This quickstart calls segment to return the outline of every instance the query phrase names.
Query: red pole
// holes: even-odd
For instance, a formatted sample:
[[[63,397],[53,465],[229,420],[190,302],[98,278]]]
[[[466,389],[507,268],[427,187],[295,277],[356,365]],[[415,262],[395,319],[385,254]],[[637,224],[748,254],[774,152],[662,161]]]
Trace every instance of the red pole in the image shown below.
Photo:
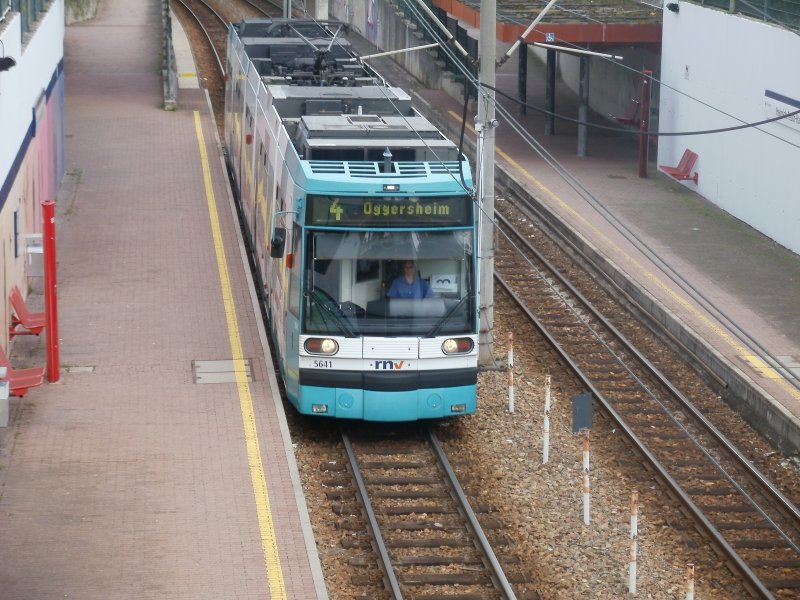
[[[647,165],[648,157],[649,137],[643,133],[649,130],[650,102],[652,74],[652,70],[644,70],[643,75],[642,88],[640,104],[640,131],[641,131],[639,143],[639,178],[647,178]]]
[[[43,201],[42,205],[43,215],[43,244],[45,299],[45,312],[47,327],[47,373],[48,381],[52,383],[58,382],[60,377],[58,324],[57,305],[56,256],[55,231],[55,205],[53,201]]]

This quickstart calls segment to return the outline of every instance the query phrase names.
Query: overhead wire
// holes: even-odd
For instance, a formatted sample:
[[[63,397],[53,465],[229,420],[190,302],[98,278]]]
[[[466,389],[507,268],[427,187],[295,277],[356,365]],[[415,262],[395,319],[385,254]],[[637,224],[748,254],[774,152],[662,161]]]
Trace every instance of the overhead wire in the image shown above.
[[[716,306],[705,294],[692,284],[648,246],[646,242],[620,220],[565,167],[531,134],[527,131],[503,105],[495,101],[495,107],[498,114],[502,116],[517,134],[582,198],[611,226],[627,239],[655,264],[670,280],[697,300],[711,315],[730,326],[735,337],[745,345],[762,352],[766,357],[771,355],[759,341]],[[479,99],[482,95],[485,101],[489,100],[488,95],[482,93],[482,87],[478,81],[446,45],[441,45],[443,51],[465,78],[477,88]],[[503,234],[502,229],[497,225],[493,215],[483,213],[499,233]],[[788,372],[788,364],[773,355],[772,360]],[[434,39],[438,38],[421,19],[420,22],[424,28]],[[800,390],[800,382],[790,381],[792,385]],[[504,235],[511,245],[519,250],[512,240]]]
[[[628,239],[664,273],[671,281],[691,295],[711,314],[730,325],[735,336],[744,344],[757,349],[766,355],[770,354],[756,339],[724,313],[704,294],[676,271],[654,251],[634,232],[622,222],[595,196],[510,114],[508,110],[495,100],[495,107],[497,111],[526,142],[582,198],[599,213],[601,217],[623,236]],[[483,87],[477,79],[455,54],[452,50],[425,21],[411,0],[404,0],[429,36],[440,43],[440,47],[468,82],[477,90],[479,101],[489,102],[493,100],[488,95],[482,92]],[[520,248],[500,228],[492,215],[487,215],[476,196],[472,192],[473,202],[477,208],[506,240],[522,255]],[[772,357],[774,361],[784,369],[788,369],[787,365],[778,358]],[[469,95],[465,93],[465,113]],[[462,130],[465,125],[465,120],[462,116]],[[791,383],[800,389],[800,384]],[[792,115],[788,114],[780,117],[785,118]],[[767,122],[780,119],[771,119]],[[535,268],[529,260],[531,267]]]
[[[515,103],[540,113],[553,116],[561,120],[596,129],[632,135],[643,135],[655,137],[671,137],[717,134],[755,127],[785,119],[800,114],[800,109],[775,117],[752,123],[746,123],[735,126],[705,130],[677,132],[664,132],[657,130],[650,130],[644,131],[603,125],[596,123],[572,118],[525,103],[495,87],[483,84],[481,86],[500,94]],[[800,148],[800,145],[794,143],[787,140],[782,140],[791,145]]]

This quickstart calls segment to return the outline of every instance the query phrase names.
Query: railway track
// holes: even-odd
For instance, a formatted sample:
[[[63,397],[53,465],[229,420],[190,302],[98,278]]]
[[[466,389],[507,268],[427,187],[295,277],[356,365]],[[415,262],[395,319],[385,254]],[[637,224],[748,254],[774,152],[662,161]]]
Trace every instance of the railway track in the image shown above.
[[[527,241],[528,234],[520,233],[510,220],[498,214],[497,218],[501,234],[495,257],[496,278],[565,359],[654,471],[727,561],[756,598],[793,598],[800,594],[800,511],[746,459],[684,395],[565,279],[559,271]],[[531,214],[516,214],[530,227]]]
[[[188,18],[195,30],[200,32],[208,43],[199,48],[193,43],[193,51],[209,53],[216,64],[215,72],[219,73],[220,81],[224,84],[224,58],[227,41],[227,35],[228,21],[212,6],[203,0],[172,0],[176,5],[182,7],[181,14]]]
[[[449,599],[454,600],[537,599],[531,580],[518,570],[508,577],[500,566],[494,548],[503,545],[502,523],[486,514],[481,519],[486,533],[479,523],[475,513],[491,512],[491,507],[471,507],[435,435],[429,430],[415,429],[395,439],[378,435],[342,432],[342,441],[347,457],[340,462],[327,462],[321,466],[328,474],[328,498],[334,502],[334,511],[341,521],[340,529],[346,532],[342,541],[344,548],[357,548],[365,552],[350,562],[354,568],[366,568],[364,572],[352,575],[353,583],[364,586],[367,597],[377,597],[378,591],[387,598],[423,600]]]

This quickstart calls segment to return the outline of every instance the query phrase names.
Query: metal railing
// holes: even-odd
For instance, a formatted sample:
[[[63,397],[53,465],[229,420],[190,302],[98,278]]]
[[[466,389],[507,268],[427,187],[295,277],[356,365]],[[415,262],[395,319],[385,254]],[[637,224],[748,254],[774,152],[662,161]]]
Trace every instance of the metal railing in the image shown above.
[[[697,0],[698,4],[722,9],[734,14],[740,14],[759,19],[766,22],[796,30],[800,27],[800,0]]]
[[[33,25],[38,18],[40,12],[44,11],[46,7],[52,0],[0,0],[0,17],[10,11],[20,12],[21,18],[21,29],[23,35],[32,29]]]

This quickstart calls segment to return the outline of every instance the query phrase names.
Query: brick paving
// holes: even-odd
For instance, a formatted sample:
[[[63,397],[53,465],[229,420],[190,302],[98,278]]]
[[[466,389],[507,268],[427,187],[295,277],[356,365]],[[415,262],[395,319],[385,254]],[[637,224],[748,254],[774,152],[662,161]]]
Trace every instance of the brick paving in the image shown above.
[[[65,47],[65,131],[67,176],[57,201],[58,281],[62,381],[32,390],[23,401],[12,399],[12,425],[0,432],[3,483],[0,510],[0,596],[4,599],[271,598],[236,383],[194,384],[192,361],[232,358],[195,129],[195,110],[202,116],[202,124],[244,356],[253,362],[252,394],[256,425],[288,599],[318,598],[319,571],[313,570],[287,451],[263,345],[240,251],[226,180],[207,103],[199,90],[182,90],[176,113],[161,110],[160,43],[160,2],[105,1],[96,19],[67,28]],[[43,362],[44,340],[23,340],[14,353]]]

